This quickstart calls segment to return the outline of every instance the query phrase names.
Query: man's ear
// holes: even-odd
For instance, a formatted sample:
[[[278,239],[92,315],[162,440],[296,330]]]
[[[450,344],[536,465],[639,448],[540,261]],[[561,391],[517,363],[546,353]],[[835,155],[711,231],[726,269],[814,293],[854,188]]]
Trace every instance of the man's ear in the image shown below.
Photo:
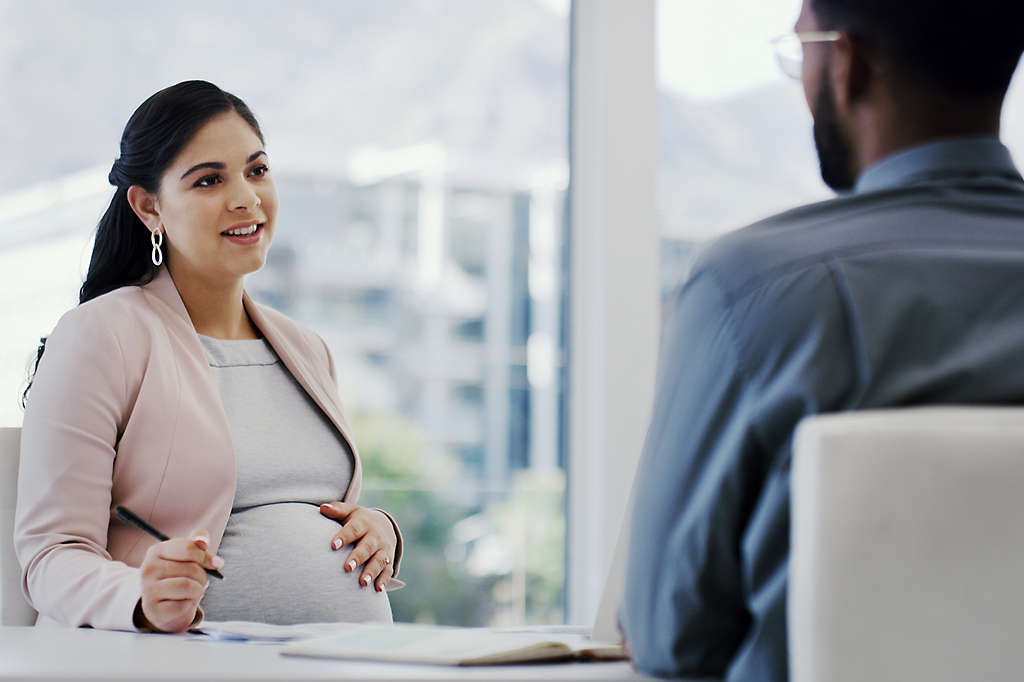
[[[843,33],[833,46],[829,75],[836,99],[837,112],[842,115],[857,107],[863,100],[871,85],[871,81],[876,75],[863,45]]]
[[[158,231],[162,226],[156,195],[149,192],[139,185],[131,185],[127,191],[127,199],[133,211],[143,224],[152,232]]]

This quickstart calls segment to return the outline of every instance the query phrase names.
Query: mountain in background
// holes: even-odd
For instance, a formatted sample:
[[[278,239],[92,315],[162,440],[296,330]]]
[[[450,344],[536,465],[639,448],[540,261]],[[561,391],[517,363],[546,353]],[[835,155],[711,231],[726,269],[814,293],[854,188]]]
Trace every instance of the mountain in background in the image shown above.
[[[7,163],[0,166],[0,193],[113,161],[123,125],[137,104],[160,87],[189,78],[205,78],[243,97],[260,118],[278,172],[345,174],[350,153],[361,148],[397,149],[431,141],[446,147],[449,166],[463,177],[504,177],[511,183],[535,170],[566,165],[569,21],[539,2],[492,3],[475,0],[380,0],[369,2],[317,0],[286,4],[256,0],[244,4],[185,1],[168,3],[109,0],[88,3],[56,0],[45,3],[0,2],[0,139]],[[661,92],[659,100],[659,219],[663,235],[698,240],[786,208],[830,196],[820,181],[805,104],[798,84],[781,83],[708,104]],[[1023,130],[1012,143],[1024,149]]]
[[[716,235],[792,207],[833,196],[821,181],[811,133],[811,123],[799,84],[780,83],[709,103],[696,102],[662,92],[659,103],[659,149],[658,204],[662,235],[698,240]]]
[[[159,88],[190,78],[208,79],[244,98],[261,120],[272,157],[282,154],[312,166],[344,166],[346,154],[361,146],[402,147],[428,140],[442,143],[456,155],[490,160],[515,168],[552,157],[564,159],[566,144],[568,22],[536,2],[494,3],[460,0],[433,2],[403,0],[275,2],[218,3],[187,1],[171,3],[108,0],[101,2],[1,3],[0,11],[0,144],[11,162],[0,167],[0,191],[6,191],[114,160],[123,125],[139,103]]]

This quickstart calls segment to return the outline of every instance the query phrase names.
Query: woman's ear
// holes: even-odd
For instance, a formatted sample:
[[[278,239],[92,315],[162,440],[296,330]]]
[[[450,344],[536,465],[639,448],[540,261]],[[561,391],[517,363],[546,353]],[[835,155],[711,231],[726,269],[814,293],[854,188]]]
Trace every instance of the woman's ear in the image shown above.
[[[151,232],[158,231],[162,225],[157,202],[156,195],[149,192],[142,187],[137,185],[131,185],[127,191],[127,199],[133,211],[139,219]]]

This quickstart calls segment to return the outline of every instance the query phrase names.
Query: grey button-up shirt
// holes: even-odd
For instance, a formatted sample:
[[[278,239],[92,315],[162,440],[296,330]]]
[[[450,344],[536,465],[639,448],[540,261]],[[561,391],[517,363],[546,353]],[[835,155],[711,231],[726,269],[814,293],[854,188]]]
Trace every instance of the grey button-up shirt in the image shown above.
[[[1024,184],[1005,147],[993,138],[938,141],[895,154],[863,173],[851,195],[789,211],[715,241],[702,253],[665,322],[654,411],[635,485],[629,563],[621,620],[639,668],[654,675],[724,677],[730,680],[787,680],[786,595],[789,541],[789,481],[792,435],[800,418],[819,413],[924,404],[1024,404]]]

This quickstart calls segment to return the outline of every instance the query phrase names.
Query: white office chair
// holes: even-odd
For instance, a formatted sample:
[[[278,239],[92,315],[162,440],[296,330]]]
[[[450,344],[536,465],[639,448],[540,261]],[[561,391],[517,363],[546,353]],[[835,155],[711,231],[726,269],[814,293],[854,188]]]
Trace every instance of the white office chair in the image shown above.
[[[13,538],[13,531],[19,460],[20,428],[0,428],[0,625],[31,625],[35,623],[36,613],[26,601],[21,590],[21,568],[14,553]]]
[[[791,678],[794,682],[901,681],[1022,680],[1024,671],[1024,408],[919,408],[820,416],[804,421],[796,433],[792,479],[792,540],[789,587],[789,637]]]

